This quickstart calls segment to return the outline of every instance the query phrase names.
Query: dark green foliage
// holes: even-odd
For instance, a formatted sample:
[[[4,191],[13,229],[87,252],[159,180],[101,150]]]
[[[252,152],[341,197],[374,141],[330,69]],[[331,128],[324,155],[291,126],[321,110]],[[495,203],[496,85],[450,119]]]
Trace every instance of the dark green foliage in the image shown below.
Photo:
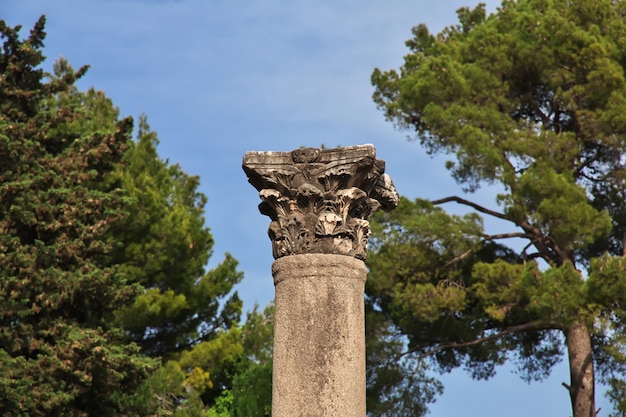
[[[133,401],[133,393],[155,364],[139,355],[137,346],[128,343],[122,330],[112,325],[115,309],[131,303],[139,288],[127,284],[119,270],[108,261],[114,243],[110,234],[111,228],[126,217],[120,183],[112,178],[129,144],[132,125],[131,119],[120,120],[112,130],[68,133],[68,126],[87,122],[89,114],[62,103],[52,104],[55,96],[70,91],[75,80],[85,72],[86,68],[46,81],[44,72],[38,68],[44,60],[41,50],[45,35],[42,17],[26,39],[20,40],[18,28],[11,28],[0,20],[0,34],[3,43],[0,58],[0,214],[0,400],[1,415],[22,416],[52,415],[79,416],[137,415],[149,411]]]
[[[432,202],[437,205],[454,202],[507,223],[511,227],[503,233],[485,234],[477,220],[449,216],[421,201],[405,202],[405,209],[379,217],[379,236],[369,263],[372,270],[368,292],[409,338],[410,349],[419,355],[431,357],[444,371],[464,364],[475,377],[490,377],[496,365],[515,357],[528,379],[545,377],[563,350],[578,357],[593,357],[596,374],[618,391],[610,393],[620,413],[625,409],[620,399],[625,330],[622,294],[626,275],[621,268],[624,253],[626,168],[626,6],[625,2],[573,0],[505,0],[495,14],[487,16],[484,5],[458,10],[459,24],[432,35],[423,24],[415,28],[403,66],[398,70],[373,72],[374,101],[397,126],[412,130],[427,152],[454,155],[446,166],[465,191],[472,192],[482,185],[499,184],[498,211],[456,196]],[[588,360],[584,370],[572,368],[571,395],[575,417],[595,414],[593,402],[593,367]],[[508,248],[496,243],[511,237],[519,243]]]

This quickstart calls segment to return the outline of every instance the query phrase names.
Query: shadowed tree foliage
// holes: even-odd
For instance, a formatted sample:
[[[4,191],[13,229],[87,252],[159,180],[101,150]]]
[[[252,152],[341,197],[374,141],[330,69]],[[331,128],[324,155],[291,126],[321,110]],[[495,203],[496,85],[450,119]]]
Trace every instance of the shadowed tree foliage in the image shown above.
[[[54,96],[71,90],[74,82],[85,72],[86,67],[48,82],[40,67],[43,61],[44,19],[40,18],[26,38],[20,40],[19,27],[12,28],[0,20],[0,161],[0,348],[0,414],[16,416],[92,416],[141,415],[150,412],[134,400],[134,393],[154,366],[153,361],[139,354],[139,348],[128,341],[123,331],[113,324],[115,309],[132,302],[139,288],[128,284],[119,270],[108,261],[114,245],[110,229],[126,217],[120,185],[114,175],[130,142],[132,119],[119,119],[112,129],[87,132],[71,129],[74,124],[89,123],[89,113],[54,101]]]
[[[497,210],[462,197],[452,196],[433,201],[403,201],[401,209],[377,217],[379,224],[369,265],[372,271],[368,292],[379,306],[409,338],[409,349],[419,357],[430,357],[443,371],[463,365],[478,379],[493,376],[495,366],[516,357],[526,379],[543,378],[566,352],[572,378],[567,385],[574,417],[595,416],[595,382],[598,378],[610,386],[616,415],[624,415],[624,333],[626,273],[624,266],[626,147],[626,3],[608,0],[523,0],[502,2],[496,13],[487,16],[484,5],[458,10],[459,24],[432,35],[424,25],[415,26],[403,66],[397,71],[373,71],[376,103],[399,128],[411,130],[427,152],[454,155],[447,165],[452,175],[468,194],[484,185],[498,185]],[[503,233],[485,234],[479,214],[503,221]],[[436,206],[459,203],[477,214],[451,217]],[[505,247],[508,238],[516,243]]]

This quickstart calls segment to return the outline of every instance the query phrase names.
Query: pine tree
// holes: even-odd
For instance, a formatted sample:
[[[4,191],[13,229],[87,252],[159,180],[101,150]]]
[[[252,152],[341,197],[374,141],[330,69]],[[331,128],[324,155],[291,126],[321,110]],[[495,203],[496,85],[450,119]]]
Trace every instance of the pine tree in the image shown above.
[[[543,378],[565,351],[568,355],[571,380],[567,385],[574,417],[595,416],[595,379],[610,384],[618,412],[625,413],[624,390],[625,307],[624,236],[626,229],[626,75],[626,3],[607,0],[592,1],[580,0],[505,0],[495,14],[487,16],[483,5],[458,10],[459,23],[433,36],[423,24],[416,27],[407,45],[411,49],[399,71],[374,71],[375,100],[388,118],[402,128],[411,129],[427,152],[455,155],[447,165],[456,180],[468,194],[482,185],[499,184],[498,210],[460,196],[450,196],[432,202],[404,200],[401,210],[379,216],[380,228],[371,262],[370,293],[409,337],[410,349],[420,357],[428,356],[445,370],[464,365],[477,377],[492,377],[495,365],[516,357],[526,378]],[[511,227],[503,233],[485,234],[479,215],[495,218]],[[467,217],[449,216],[437,206],[456,202],[477,213]],[[525,242],[519,250],[501,243],[515,238]]]

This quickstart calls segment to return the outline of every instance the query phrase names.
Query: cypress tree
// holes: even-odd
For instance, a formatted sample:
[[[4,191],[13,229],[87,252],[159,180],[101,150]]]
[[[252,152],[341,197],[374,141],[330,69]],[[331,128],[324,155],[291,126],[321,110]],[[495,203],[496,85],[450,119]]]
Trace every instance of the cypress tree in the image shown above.
[[[113,132],[84,133],[71,127],[89,119],[89,113],[83,109],[54,100],[55,95],[72,90],[74,82],[85,73],[87,67],[64,73],[62,77],[50,78],[39,66],[46,60],[42,53],[45,20],[42,16],[24,40],[19,37],[20,27],[10,27],[0,20],[0,38],[3,42],[0,60],[0,414],[16,416],[79,416],[140,415],[143,407],[133,399],[133,394],[152,368],[152,360],[139,355],[137,346],[129,343],[120,328],[112,325],[115,310],[133,300],[138,289],[126,283],[118,269],[109,262],[109,254],[114,246],[109,229],[125,217],[123,195],[113,176],[129,143],[132,127],[132,119],[119,120]]]

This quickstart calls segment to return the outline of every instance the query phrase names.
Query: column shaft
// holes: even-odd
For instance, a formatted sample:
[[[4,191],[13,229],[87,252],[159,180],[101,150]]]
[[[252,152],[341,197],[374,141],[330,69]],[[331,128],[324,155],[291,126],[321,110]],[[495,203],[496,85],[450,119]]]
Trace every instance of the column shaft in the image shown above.
[[[272,417],[366,417],[365,395],[365,340],[364,317],[364,286],[367,272],[364,262],[349,256],[330,254],[299,254],[276,259],[272,267],[276,292],[275,308],[274,363]]]

